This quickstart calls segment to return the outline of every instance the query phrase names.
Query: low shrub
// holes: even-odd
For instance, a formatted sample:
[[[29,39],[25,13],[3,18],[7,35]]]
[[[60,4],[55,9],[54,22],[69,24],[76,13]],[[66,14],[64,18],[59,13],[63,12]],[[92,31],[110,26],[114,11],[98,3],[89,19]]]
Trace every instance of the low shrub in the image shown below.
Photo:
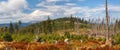
[[[9,42],[13,41],[12,35],[10,34],[6,34],[3,36],[4,40]]]
[[[120,44],[120,34],[113,36],[113,40],[114,38],[113,42],[114,40],[114,44]]]

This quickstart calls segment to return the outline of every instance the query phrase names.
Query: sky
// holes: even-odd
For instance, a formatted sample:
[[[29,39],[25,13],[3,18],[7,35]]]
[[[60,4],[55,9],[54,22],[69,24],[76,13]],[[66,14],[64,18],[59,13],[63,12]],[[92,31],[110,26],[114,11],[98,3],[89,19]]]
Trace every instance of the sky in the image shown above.
[[[90,19],[95,18],[104,18],[105,16],[105,0],[0,0],[0,24],[3,23],[10,23],[10,21],[12,22],[16,22],[20,20],[24,23],[31,22],[41,21],[46,20],[49,15],[51,19],[61,18],[64,17],[68,17],[72,14],[75,17]],[[120,18],[120,0],[108,0],[109,14],[110,18]]]

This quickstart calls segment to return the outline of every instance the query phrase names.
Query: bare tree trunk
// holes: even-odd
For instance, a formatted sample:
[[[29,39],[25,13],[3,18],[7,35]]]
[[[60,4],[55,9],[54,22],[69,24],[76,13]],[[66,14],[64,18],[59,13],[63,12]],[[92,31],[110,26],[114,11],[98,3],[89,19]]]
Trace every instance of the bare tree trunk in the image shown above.
[[[108,42],[109,38],[109,21],[108,10],[108,5],[107,0],[106,1],[106,30],[107,28],[106,33],[107,33],[106,35],[106,39]]]

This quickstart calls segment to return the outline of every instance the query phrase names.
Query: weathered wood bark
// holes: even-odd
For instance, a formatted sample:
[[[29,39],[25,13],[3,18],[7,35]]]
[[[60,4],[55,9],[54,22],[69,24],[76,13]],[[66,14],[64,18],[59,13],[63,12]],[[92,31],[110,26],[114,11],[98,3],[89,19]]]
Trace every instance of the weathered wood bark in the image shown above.
[[[106,0],[106,39],[108,42],[109,38],[109,19],[110,17],[108,15],[108,2],[107,1],[109,0]]]

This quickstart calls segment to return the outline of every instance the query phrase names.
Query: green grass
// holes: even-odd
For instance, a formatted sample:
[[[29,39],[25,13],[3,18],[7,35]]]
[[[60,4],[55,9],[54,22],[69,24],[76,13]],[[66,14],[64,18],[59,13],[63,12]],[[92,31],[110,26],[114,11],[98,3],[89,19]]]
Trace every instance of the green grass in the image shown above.
[[[13,34],[12,37],[14,40],[15,41],[19,42],[17,41],[23,41],[30,42],[34,41],[35,37],[35,35],[33,34]]]

